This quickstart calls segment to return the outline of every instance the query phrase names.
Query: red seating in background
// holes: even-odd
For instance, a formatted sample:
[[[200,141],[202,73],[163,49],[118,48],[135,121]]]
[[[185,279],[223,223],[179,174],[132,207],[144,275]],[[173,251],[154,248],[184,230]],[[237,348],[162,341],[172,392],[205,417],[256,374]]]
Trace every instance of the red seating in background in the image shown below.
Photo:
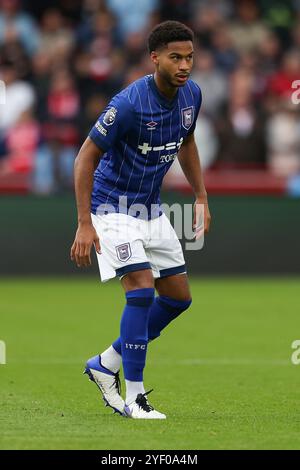
[[[31,186],[31,177],[30,173],[13,173],[4,176],[0,176],[0,194],[26,194],[30,192]]]

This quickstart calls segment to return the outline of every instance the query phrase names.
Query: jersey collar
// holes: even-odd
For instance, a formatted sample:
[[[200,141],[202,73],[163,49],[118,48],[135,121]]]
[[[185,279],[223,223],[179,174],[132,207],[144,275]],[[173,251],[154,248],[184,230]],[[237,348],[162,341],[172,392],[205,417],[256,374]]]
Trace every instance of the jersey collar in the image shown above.
[[[176,94],[172,100],[167,99],[159,90],[156,84],[154,79],[154,75],[150,75],[149,82],[151,89],[161,105],[169,109],[173,108],[177,102],[177,100],[179,91],[178,89]]]

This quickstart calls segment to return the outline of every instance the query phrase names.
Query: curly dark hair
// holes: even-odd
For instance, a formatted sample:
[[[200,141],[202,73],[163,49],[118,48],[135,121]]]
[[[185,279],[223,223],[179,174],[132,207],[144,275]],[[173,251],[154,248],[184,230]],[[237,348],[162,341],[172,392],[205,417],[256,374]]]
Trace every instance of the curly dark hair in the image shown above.
[[[182,23],[175,21],[165,21],[165,22],[158,24],[151,32],[148,38],[148,49],[150,53],[166,46],[168,43],[178,41],[194,41],[194,34],[192,30]]]

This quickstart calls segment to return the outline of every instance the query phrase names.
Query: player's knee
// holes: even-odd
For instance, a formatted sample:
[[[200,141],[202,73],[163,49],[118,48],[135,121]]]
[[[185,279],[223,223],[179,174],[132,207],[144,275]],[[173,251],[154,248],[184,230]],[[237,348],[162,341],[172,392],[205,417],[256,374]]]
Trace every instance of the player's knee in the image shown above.
[[[128,273],[123,277],[121,281],[124,288],[126,292],[132,290],[150,288],[154,288],[154,280],[152,272],[150,269],[146,269],[148,270],[137,271]]]

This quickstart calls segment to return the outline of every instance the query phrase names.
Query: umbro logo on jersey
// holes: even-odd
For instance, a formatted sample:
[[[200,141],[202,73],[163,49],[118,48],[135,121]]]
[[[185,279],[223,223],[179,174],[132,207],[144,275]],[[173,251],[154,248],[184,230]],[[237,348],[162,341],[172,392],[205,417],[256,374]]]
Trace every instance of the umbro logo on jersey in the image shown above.
[[[183,137],[182,136],[179,143],[173,142],[168,143],[164,145],[151,147],[148,143],[144,142],[143,144],[138,146],[138,149],[142,151],[140,152],[144,155],[145,155],[150,151],[157,151],[161,152],[164,151],[179,150],[181,146],[183,141]]]
[[[155,129],[158,124],[157,122],[152,121],[146,124],[147,128],[147,130],[155,130]]]

